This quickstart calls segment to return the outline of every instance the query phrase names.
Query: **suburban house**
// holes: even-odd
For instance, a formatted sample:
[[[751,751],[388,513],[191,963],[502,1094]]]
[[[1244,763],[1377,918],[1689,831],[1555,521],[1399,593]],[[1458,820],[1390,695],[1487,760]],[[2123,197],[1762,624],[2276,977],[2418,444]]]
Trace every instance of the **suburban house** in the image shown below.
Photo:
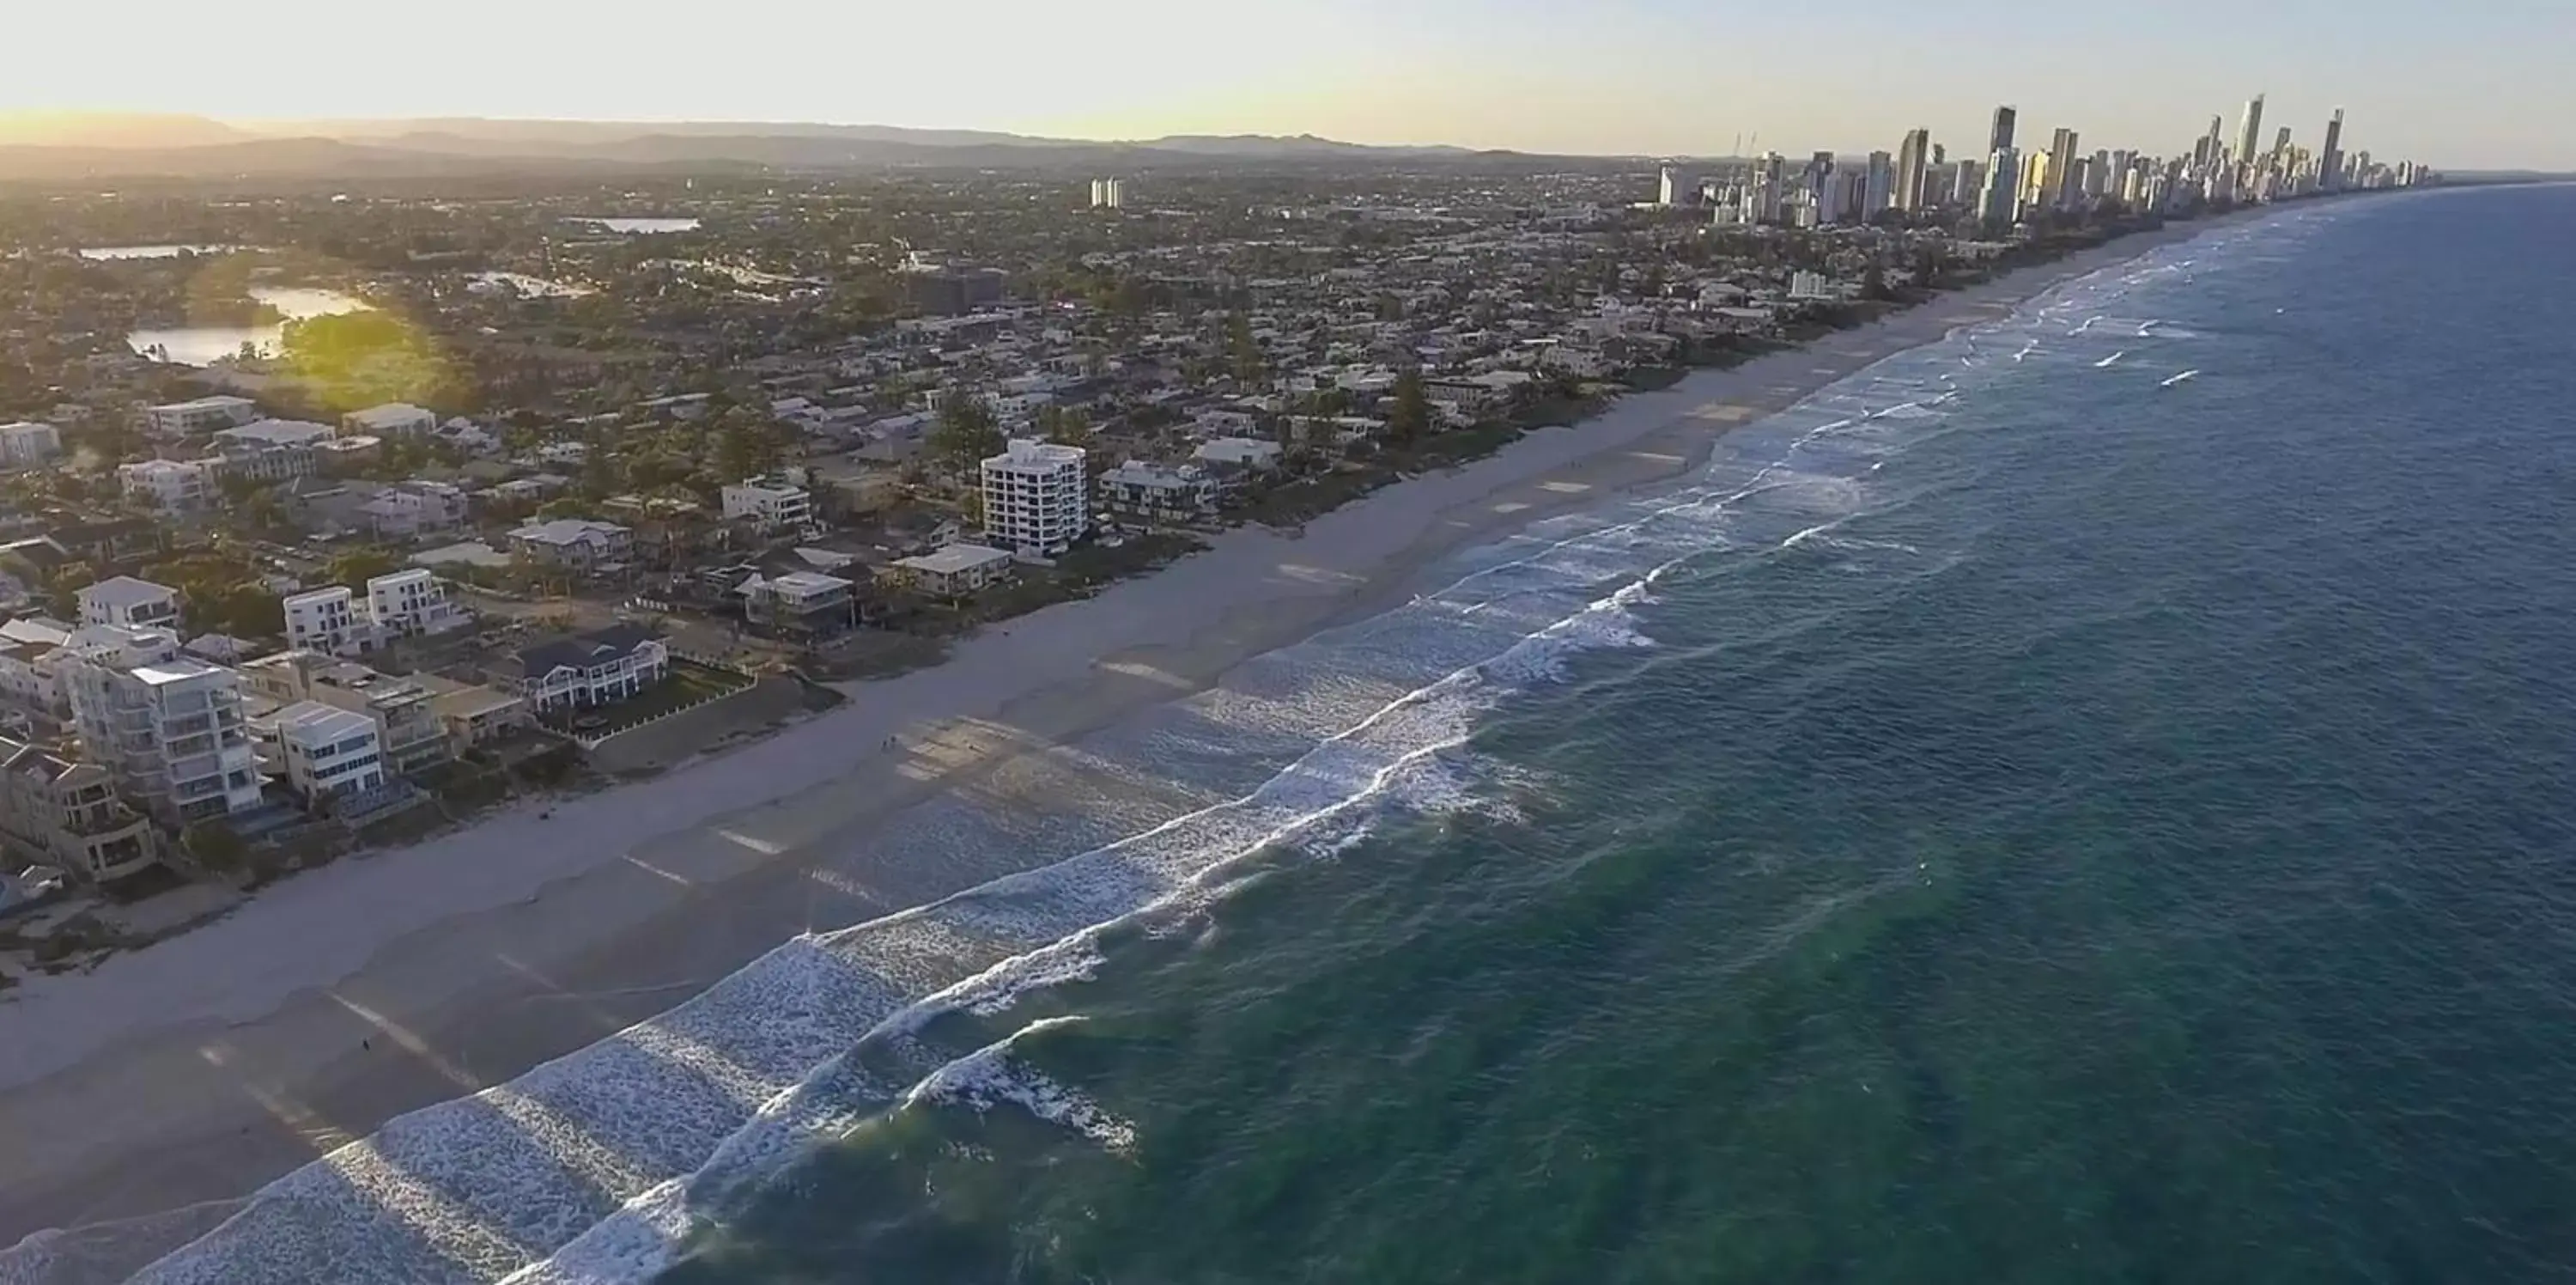
[[[533,563],[570,570],[587,571],[622,562],[633,555],[633,530],[620,525],[582,519],[564,518],[525,525],[509,533],[509,542],[513,552]]]
[[[1005,550],[975,544],[951,543],[929,554],[899,559],[891,564],[903,582],[927,596],[946,598],[963,598],[1009,575],[1014,556]]]
[[[836,633],[857,624],[858,608],[853,581],[815,572],[795,571],[768,578],[755,574],[734,589],[743,598],[746,622],[775,633],[813,635]]]
[[[288,648],[344,656],[364,654],[375,649],[378,641],[372,623],[358,614],[353,592],[345,586],[331,586],[288,596],[281,602]]]
[[[518,672],[515,686],[537,713],[609,704],[635,695],[668,674],[669,658],[664,644],[641,626],[625,624],[554,638],[526,647],[517,654]]]
[[[154,864],[159,855],[158,837],[148,820],[116,795],[112,776],[98,765],[70,760],[27,742],[0,737],[0,835],[15,850],[73,876],[94,883],[126,877]]]
[[[149,407],[144,411],[145,429],[153,436],[172,439],[248,424],[260,417],[256,402],[251,399],[232,395],[213,395],[186,401]]]
[[[175,589],[121,574],[83,587],[76,592],[82,625],[113,625],[135,628],[178,629],[179,595]]]

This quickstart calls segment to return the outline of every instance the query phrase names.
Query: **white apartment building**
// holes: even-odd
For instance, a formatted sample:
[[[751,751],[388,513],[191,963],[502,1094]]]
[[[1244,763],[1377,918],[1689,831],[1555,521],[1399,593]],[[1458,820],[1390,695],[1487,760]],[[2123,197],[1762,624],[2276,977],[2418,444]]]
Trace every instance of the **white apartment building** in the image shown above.
[[[40,465],[61,453],[60,435],[53,425],[34,421],[23,421],[0,425],[0,467],[25,468]]]
[[[363,714],[312,700],[284,707],[261,721],[264,740],[272,747],[278,769],[295,793],[316,809],[327,809],[333,799],[383,789],[387,778],[378,723]]]
[[[175,828],[258,806],[261,783],[242,707],[239,677],[233,670],[182,655],[177,637],[165,630],[138,630],[115,626],[86,626],[73,635],[62,672],[85,757],[109,771],[121,793],[164,824]]]
[[[430,434],[437,430],[439,422],[435,413],[420,407],[404,403],[390,403],[344,414],[339,425],[342,434],[392,438]]]
[[[288,648],[339,656],[355,656],[373,651],[381,641],[372,621],[359,611],[353,592],[345,586],[332,586],[288,596],[281,601]]]
[[[296,446],[308,447],[334,437],[333,428],[316,422],[265,418],[219,430],[213,435],[219,448],[228,443],[265,447]]]
[[[365,614],[386,639],[434,635],[462,627],[471,621],[470,613],[449,598],[447,584],[427,568],[414,568],[371,578],[366,583]]]
[[[289,596],[281,603],[289,649],[345,657],[368,654],[397,639],[443,633],[467,625],[472,616],[449,598],[446,584],[427,568],[414,568],[369,579],[363,598],[345,586],[330,586]]]
[[[1005,453],[982,461],[983,530],[997,543],[1025,556],[1063,553],[1088,530],[1086,454],[1082,448],[1024,438],[1011,440]]]
[[[210,507],[220,494],[216,480],[216,466],[202,461],[177,461],[157,459],[119,465],[117,471],[121,492],[127,500],[167,513],[191,512]]]
[[[144,412],[146,430],[153,436],[172,439],[248,424],[260,418],[257,405],[252,399],[229,395],[214,395],[186,401],[149,407]]]
[[[82,587],[77,594],[81,625],[111,625],[142,629],[158,628],[176,631],[179,626],[179,597],[178,590],[134,577],[120,575]]]
[[[786,474],[770,474],[721,487],[722,514],[728,520],[750,518],[767,530],[802,528],[814,521],[814,510],[810,495],[798,477]]]
[[[1182,524],[1203,520],[1214,510],[1215,484],[1205,471],[1194,466],[1170,467],[1130,460],[1103,474],[1099,483],[1101,505],[1108,513],[1140,522]]]

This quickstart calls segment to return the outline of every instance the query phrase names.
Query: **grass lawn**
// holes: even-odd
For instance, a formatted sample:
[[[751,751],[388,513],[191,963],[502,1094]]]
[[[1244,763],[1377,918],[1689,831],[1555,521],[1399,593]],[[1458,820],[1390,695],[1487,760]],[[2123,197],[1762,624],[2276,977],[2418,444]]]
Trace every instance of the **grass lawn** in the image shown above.
[[[674,711],[751,686],[753,680],[736,674],[674,660],[666,678],[634,696],[607,706],[558,712],[547,716],[551,723],[585,737],[602,737],[651,721]],[[584,725],[591,717],[606,720],[599,725]]]

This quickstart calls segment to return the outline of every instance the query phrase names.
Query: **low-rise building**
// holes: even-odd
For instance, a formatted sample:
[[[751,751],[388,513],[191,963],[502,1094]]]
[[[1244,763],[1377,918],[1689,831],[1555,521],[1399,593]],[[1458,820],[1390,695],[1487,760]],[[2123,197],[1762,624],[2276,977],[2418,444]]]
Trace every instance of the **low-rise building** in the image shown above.
[[[390,403],[348,413],[341,416],[339,428],[343,435],[388,438],[423,435],[435,432],[440,425],[436,414],[421,407],[403,403]]]
[[[96,764],[76,761],[24,741],[0,737],[0,838],[24,855],[85,881],[104,882],[132,875],[154,864],[160,855],[159,839],[148,819],[117,797],[112,775]]]
[[[1098,485],[1102,509],[1116,516],[1144,523],[1187,524],[1205,519],[1214,509],[1215,484],[1203,469],[1192,466],[1169,467],[1132,459],[1103,474]]]
[[[248,424],[260,418],[256,402],[248,398],[230,395],[213,395],[185,401],[149,407],[144,411],[145,429],[153,436],[172,439]]]
[[[262,485],[313,476],[320,470],[315,447],[329,444],[242,439],[218,441],[216,453],[201,462],[211,468],[218,478],[231,477]]]
[[[330,586],[284,597],[281,604],[288,648],[337,656],[356,656],[374,651],[381,641],[372,621],[363,614],[352,590],[344,586]]]
[[[941,547],[933,553],[900,559],[891,564],[905,583],[925,595],[944,598],[963,598],[1009,575],[1014,556],[1005,550],[975,544],[955,543]]]
[[[423,480],[407,480],[386,485],[361,503],[356,511],[378,538],[409,540],[461,530],[468,518],[469,502],[463,490],[450,484]]]
[[[220,429],[213,434],[218,449],[227,444],[251,445],[265,448],[286,447],[308,447],[335,436],[331,426],[313,422],[267,418]]]
[[[44,464],[61,453],[60,434],[53,425],[34,421],[21,421],[0,425],[0,467],[29,468]]]
[[[633,531],[617,524],[582,519],[563,518],[525,525],[509,533],[511,551],[532,563],[569,570],[589,571],[626,561],[633,554]]]
[[[800,475],[772,474],[747,479],[721,488],[722,514],[726,520],[750,519],[765,530],[798,529],[811,524],[815,516],[813,503]]]
[[[366,614],[386,639],[437,635],[461,628],[471,622],[471,615],[449,597],[446,583],[428,568],[415,568],[370,578],[366,584]]]
[[[1265,470],[1276,468],[1283,454],[1282,447],[1275,441],[1241,437],[1218,437],[1203,443],[1194,453],[1194,458],[1205,464],[1244,469]]]
[[[211,507],[219,495],[215,466],[203,461],[179,461],[155,459],[119,465],[117,472],[121,493],[129,501],[167,513],[190,513]]]
[[[593,631],[554,638],[523,648],[517,655],[516,687],[534,711],[541,713],[611,704],[635,695],[668,675],[669,659],[664,643],[640,626],[624,624]]]
[[[797,571],[770,577],[754,575],[735,589],[743,597],[746,622],[775,633],[809,635],[832,634],[856,625],[858,606],[853,581],[815,572]]]
[[[284,705],[315,701],[366,716],[376,725],[383,760],[389,774],[412,774],[452,758],[458,751],[438,713],[437,702],[444,690],[463,686],[446,682],[435,686],[427,678],[389,675],[362,664],[297,649],[242,664],[243,680],[253,693]]]
[[[460,683],[433,675],[419,675],[413,680],[432,693],[431,711],[446,737],[450,754],[461,755],[494,743],[533,725],[533,716],[525,697],[486,686]]]
[[[260,740],[272,750],[274,766],[292,790],[312,808],[328,811],[334,799],[382,790],[388,778],[377,724],[365,715],[319,702],[307,701],[284,707],[259,722]]]
[[[119,575],[84,586],[76,593],[82,625],[112,625],[143,629],[156,628],[177,630],[180,612],[178,590],[134,577]]]

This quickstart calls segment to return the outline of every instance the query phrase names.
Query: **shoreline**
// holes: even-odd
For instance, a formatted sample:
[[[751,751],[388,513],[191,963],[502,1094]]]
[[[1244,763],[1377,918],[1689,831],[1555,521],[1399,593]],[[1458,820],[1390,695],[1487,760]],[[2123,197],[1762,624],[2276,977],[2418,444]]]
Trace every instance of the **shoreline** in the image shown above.
[[[1382,488],[1314,520],[1301,537],[1248,527],[1155,574],[985,630],[938,667],[851,686],[845,708],[650,782],[552,803],[552,822],[524,806],[415,847],[350,860],[280,886],[223,921],[72,977],[35,979],[0,1004],[0,1243],[34,1231],[183,1212],[161,1221],[164,1250],[210,1225],[252,1189],[404,1112],[495,1084],[673,1006],[795,932],[854,924],[988,879],[920,858],[905,868],[833,869],[833,842],[950,790],[1009,797],[1013,773],[1139,711],[1214,686],[1241,661],[1403,601],[1443,557],[1541,519],[1696,473],[1723,436],[1880,360],[2005,313],[2057,284],[2249,216],[2170,225],[2007,275],[1738,367],[1694,371],[1667,391],[1631,394],[1577,427],[1534,430],[1489,457]],[[150,1240],[139,1223],[111,1231]],[[1021,868],[1065,855],[1048,848]]]

